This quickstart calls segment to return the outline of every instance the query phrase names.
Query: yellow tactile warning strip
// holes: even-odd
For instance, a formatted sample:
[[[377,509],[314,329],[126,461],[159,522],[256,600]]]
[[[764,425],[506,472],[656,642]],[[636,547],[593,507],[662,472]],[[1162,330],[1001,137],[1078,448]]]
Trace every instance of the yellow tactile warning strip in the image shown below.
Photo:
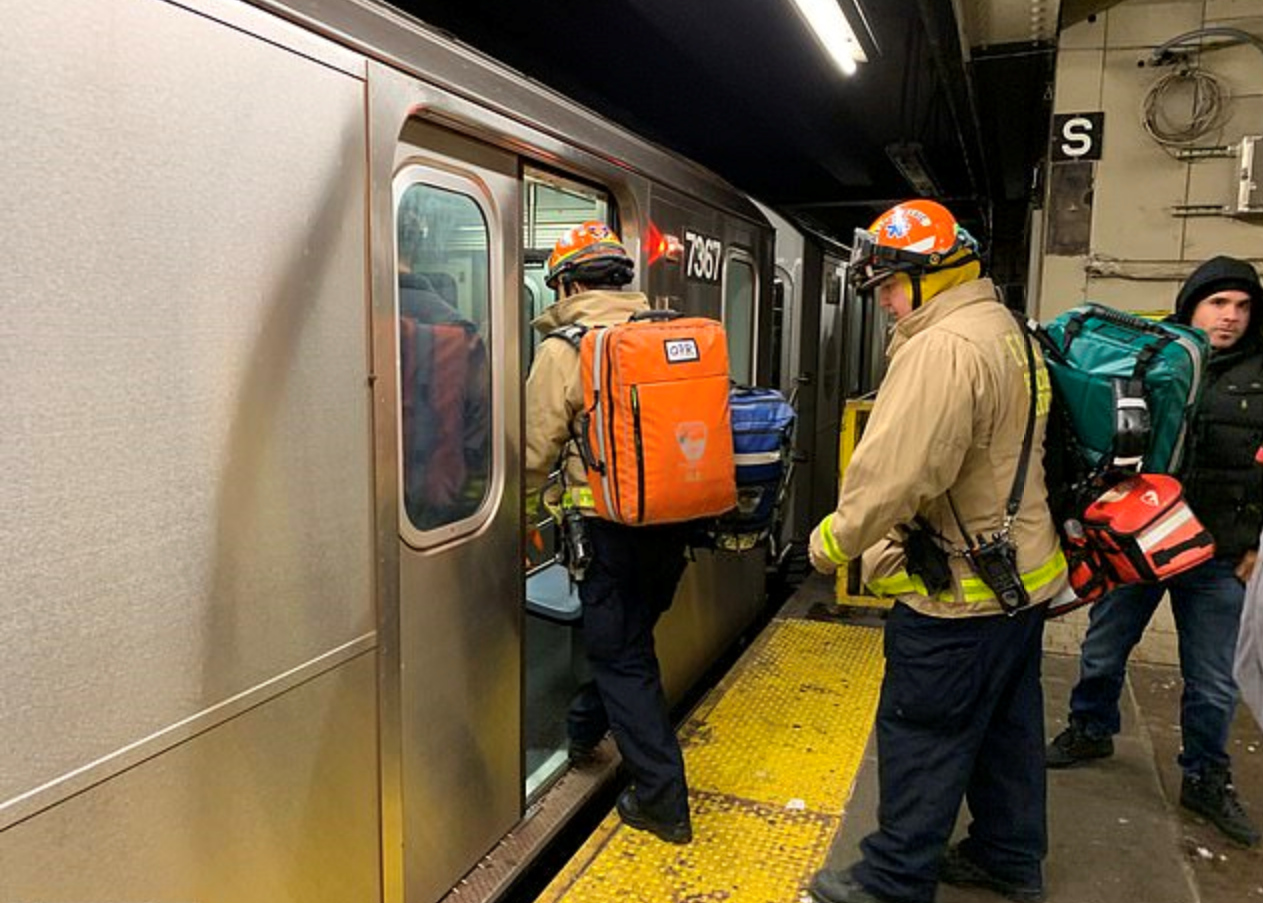
[[[802,620],[775,620],[692,715],[681,734],[690,787],[694,842],[685,846],[670,845],[647,833],[625,828],[613,812],[539,897],[538,903],[611,903],[721,900],[727,903],[781,903],[798,900],[809,878],[823,863],[842,818],[873,723],[882,671],[881,632],[872,628]]]

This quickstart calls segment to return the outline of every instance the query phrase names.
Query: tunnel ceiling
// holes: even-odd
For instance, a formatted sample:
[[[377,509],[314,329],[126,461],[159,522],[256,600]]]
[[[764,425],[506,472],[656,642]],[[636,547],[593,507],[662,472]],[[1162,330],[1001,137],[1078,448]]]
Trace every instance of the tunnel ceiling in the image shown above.
[[[806,225],[843,240],[892,202],[916,193],[891,156],[918,157],[940,197],[980,234],[1010,236],[1024,215],[1034,167],[1046,145],[1055,24],[1018,16],[1021,29],[989,11],[1027,5],[1016,0],[864,0],[862,11],[869,33],[861,35],[871,58],[848,78],[833,68],[788,0],[726,0],[706,3],[675,0],[608,0],[602,4],[411,0],[396,6],[638,133],[710,167],[740,189]],[[1057,3],[1041,0],[1035,6],[1054,19]],[[839,0],[854,23],[857,0]]]

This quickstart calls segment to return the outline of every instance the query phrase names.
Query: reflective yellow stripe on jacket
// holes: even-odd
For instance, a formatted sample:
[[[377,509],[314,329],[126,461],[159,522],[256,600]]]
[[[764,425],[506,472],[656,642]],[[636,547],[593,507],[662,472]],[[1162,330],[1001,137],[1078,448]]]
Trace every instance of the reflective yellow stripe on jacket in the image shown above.
[[[920,578],[902,571],[889,576],[870,580],[867,586],[880,596],[897,596],[912,593],[952,603],[956,598],[953,590],[948,590],[932,597]],[[1067,566],[1063,553],[1059,548],[1053,556],[1037,568],[1022,574],[1022,582],[1029,592],[1034,593],[1056,580],[1065,570]],[[995,599],[994,594],[979,577],[966,577],[959,580],[965,603],[975,604]]]
[[[825,553],[834,564],[841,565],[848,563],[848,557],[842,552],[832,531],[833,514],[828,514],[820,523],[818,527]]]
[[[545,497],[542,502],[555,522],[561,523],[565,509],[576,508],[589,511],[594,510],[595,506],[591,489],[586,486],[576,486],[565,489],[559,498],[554,494],[550,497]]]

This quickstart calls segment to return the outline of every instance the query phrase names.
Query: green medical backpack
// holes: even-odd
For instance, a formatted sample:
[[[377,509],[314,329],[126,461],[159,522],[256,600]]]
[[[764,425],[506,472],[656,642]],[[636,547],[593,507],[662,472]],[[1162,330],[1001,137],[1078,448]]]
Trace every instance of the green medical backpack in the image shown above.
[[[1071,435],[1055,437],[1056,430],[1050,428],[1049,441],[1076,441],[1076,452],[1091,471],[1119,470],[1152,473],[1173,473],[1178,469],[1184,449],[1187,425],[1199,398],[1209,345],[1203,331],[1171,322],[1155,322],[1093,303],[1070,310],[1035,330],[1041,345],[1054,392],[1054,418],[1070,428]]]

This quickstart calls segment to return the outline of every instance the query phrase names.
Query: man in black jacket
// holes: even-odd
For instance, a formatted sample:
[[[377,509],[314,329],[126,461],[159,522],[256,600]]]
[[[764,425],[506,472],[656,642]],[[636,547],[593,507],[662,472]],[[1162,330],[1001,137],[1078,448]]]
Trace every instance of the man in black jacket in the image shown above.
[[[1119,701],[1127,661],[1164,594],[1169,592],[1179,640],[1181,670],[1184,681],[1181,718],[1183,736],[1181,805],[1215,824],[1228,838],[1247,847],[1257,844],[1260,836],[1232,787],[1227,741],[1238,695],[1232,671],[1245,583],[1254,567],[1257,541],[1263,521],[1263,478],[1253,456],[1263,437],[1263,288],[1252,265],[1223,255],[1205,262],[1188,278],[1178,294],[1173,320],[1205,330],[1212,346],[1201,400],[1189,427],[1189,450],[1180,474],[1190,506],[1216,539],[1216,559],[1161,583],[1121,587],[1093,607],[1082,650],[1080,678],[1072,693],[1069,726],[1047,747],[1047,767],[1062,768],[1113,754],[1112,735],[1120,730]]]

